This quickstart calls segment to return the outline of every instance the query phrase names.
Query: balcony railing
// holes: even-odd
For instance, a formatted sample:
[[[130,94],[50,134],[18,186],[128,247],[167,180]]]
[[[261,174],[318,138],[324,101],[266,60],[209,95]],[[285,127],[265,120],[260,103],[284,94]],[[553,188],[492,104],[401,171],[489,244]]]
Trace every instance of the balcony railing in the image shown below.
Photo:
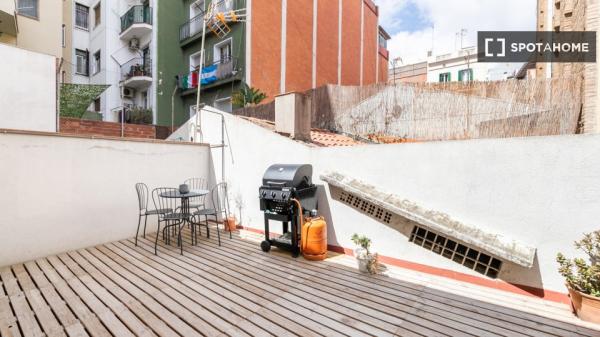
[[[124,81],[137,76],[152,77],[152,64],[151,59],[138,58],[134,58],[129,61],[121,66],[121,70],[122,80]]]
[[[141,5],[137,5],[131,7],[121,18],[121,33],[126,30],[134,24],[138,24],[143,23],[152,25],[152,9],[153,8]]]
[[[197,34],[202,33],[204,12],[203,12],[186,22],[180,26],[180,41],[182,41],[193,36]]]
[[[183,90],[197,88],[199,80],[203,86],[209,85],[218,81],[226,79],[235,76],[238,71],[237,58],[228,58],[203,67],[202,76],[198,76],[198,68],[188,73],[182,74],[177,76],[178,87]]]

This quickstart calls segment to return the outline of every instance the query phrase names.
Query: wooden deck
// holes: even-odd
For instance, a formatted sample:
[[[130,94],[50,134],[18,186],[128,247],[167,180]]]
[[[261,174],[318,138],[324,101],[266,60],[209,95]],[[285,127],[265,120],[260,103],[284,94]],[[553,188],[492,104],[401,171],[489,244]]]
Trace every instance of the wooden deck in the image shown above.
[[[233,240],[224,237],[222,247],[217,246],[214,229],[210,239],[203,238],[192,248],[186,235],[184,256],[179,255],[179,248],[161,245],[158,256],[153,255],[153,242],[145,238],[137,248],[131,239],[45,258],[23,264],[0,268],[0,335],[5,336],[310,336],[416,336],[600,336],[600,331],[573,318],[566,305],[454,283],[391,267],[387,274],[374,277],[358,273],[351,258],[337,255],[323,262],[310,262],[277,252],[261,253],[256,241],[236,235]]]

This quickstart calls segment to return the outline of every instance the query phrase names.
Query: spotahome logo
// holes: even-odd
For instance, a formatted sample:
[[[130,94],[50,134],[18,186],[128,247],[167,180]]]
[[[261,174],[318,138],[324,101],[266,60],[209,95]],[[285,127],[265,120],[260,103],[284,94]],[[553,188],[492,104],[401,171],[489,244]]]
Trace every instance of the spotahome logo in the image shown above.
[[[558,32],[516,31],[479,31],[478,36],[478,62],[526,62],[530,61],[537,62],[596,62],[596,32]]]

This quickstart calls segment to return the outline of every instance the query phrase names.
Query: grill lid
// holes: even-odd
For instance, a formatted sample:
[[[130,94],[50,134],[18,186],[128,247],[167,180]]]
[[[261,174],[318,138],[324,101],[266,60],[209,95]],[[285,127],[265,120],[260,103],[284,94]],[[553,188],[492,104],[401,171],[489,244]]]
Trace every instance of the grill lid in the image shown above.
[[[312,185],[312,165],[308,164],[276,164],[269,167],[265,172],[263,176],[263,186],[284,187],[303,187]]]

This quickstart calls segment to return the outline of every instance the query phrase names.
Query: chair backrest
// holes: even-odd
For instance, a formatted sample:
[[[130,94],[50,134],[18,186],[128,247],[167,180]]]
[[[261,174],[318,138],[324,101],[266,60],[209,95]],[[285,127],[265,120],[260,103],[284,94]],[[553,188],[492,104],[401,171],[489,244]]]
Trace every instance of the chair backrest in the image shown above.
[[[224,213],[225,215],[229,215],[230,208],[228,198],[227,183],[221,182],[213,187],[211,190],[211,194],[213,206],[218,213]]]
[[[141,212],[147,210],[148,204],[148,197],[149,199],[148,189],[147,185],[143,183],[136,183],[135,186],[138,198],[139,210]]]
[[[166,193],[174,193],[178,191],[176,188],[163,187],[159,187],[152,190],[152,196],[153,202],[157,210],[161,210],[165,209],[172,210],[178,209],[176,208],[180,206],[180,198],[169,198],[161,197],[161,194]]]
[[[203,178],[189,178],[184,181],[184,184],[188,185],[190,190],[206,190],[207,188],[207,180]],[[191,197],[190,200],[190,204],[204,204],[205,198],[205,196],[201,196],[199,197]]]

